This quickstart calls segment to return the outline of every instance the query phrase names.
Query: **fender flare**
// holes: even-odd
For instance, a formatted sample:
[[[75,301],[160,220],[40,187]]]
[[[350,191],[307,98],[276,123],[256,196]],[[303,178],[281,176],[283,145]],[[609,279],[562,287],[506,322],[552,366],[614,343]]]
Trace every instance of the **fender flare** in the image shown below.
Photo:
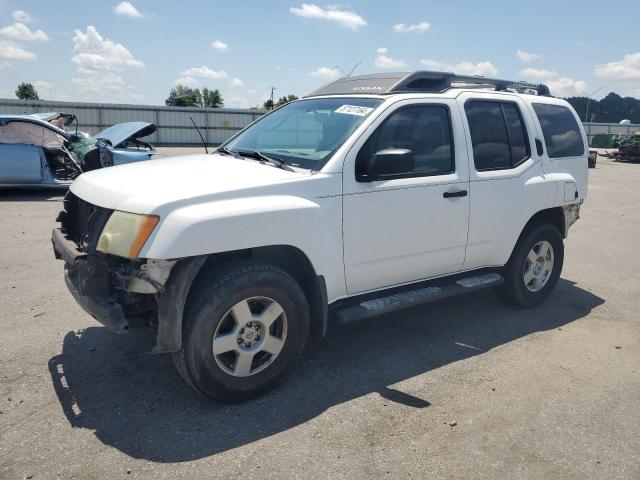
[[[158,327],[156,344],[151,353],[166,353],[178,351],[182,348],[182,321],[185,303],[193,281],[208,258],[205,254],[180,260],[174,267],[164,289],[156,295],[158,310]]]

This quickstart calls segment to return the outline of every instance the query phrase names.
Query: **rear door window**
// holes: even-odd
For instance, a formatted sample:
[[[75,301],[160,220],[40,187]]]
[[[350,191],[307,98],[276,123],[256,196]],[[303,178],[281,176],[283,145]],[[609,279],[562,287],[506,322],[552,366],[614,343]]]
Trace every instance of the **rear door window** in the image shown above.
[[[508,169],[520,164],[530,156],[530,149],[526,129],[519,110],[515,104],[508,102],[499,102],[479,100],[470,100],[465,105],[465,111],[469,126],[473,149],[475,167],[477,171]]]
[[[584,144],[578,123],[570,110],[563,106],[538,103],[533,103],[532,105],[540,123],[543,133],[548,156],[551,158],[556,158],[582,156],[584,153]]]

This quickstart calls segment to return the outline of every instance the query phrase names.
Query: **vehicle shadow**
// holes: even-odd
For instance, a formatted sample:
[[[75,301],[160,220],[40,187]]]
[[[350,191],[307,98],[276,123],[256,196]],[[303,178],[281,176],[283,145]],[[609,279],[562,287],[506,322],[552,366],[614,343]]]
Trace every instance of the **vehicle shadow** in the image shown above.
[[[101,441],[133,457],[158,462],[183,462],[202,458],[259,440],[307,422],[331,407],[367,394],[376,392],[389,401],[398,402],[413,408],[429,408],[429,391],[422,392],[420,398],[389,387],[398,382],[487,351],[534,332],[555,329],[586,316],[604,300],[566,280],[561,280],[551,298],[542,307],[526,310],[505,307],[489,292],[479,292],[363,322],[348,328],[333,326],[326,341],[314,343],[293,375],[276,390],[260,398],[240,404],[228,405],[212,402],[191,391],[178,375],[168,355],[149,355],[153,340],[148,331],[135,331],[123,336],[111,334],[101,327],[90,327],[80,333],[70,332],[65,336],[62,353],[48,362],[53,384],[64,412],[73,427],[93,429]]]
[[[16,188],[4,189],[0,188],[0,202],[14,202],[53,201],[62,201],[66,192],[66,189],[20,189]]]

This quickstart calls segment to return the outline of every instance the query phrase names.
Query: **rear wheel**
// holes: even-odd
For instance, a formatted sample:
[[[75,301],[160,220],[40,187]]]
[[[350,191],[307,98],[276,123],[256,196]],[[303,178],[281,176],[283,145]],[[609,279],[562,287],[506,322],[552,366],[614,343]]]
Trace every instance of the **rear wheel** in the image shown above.
[[[228,402],[240,401],[260,394],[275,386],[289,371],[299,357],[306,343],[309,333],[309,309],[305,295],[296,281],[281,269],[268,264],[244,263],[227,267],[222,271],[212,272],[199,281],[190,297],[183,321],[183,349],[173,355],[177,370],[195,390],[211,398]]]
[[[535,306],[541,303],[550,295],[557,283],[563,266],[564,250],[562,237],[555,226],[548,224],[544,224],[532,229],[520,240],[503,272],[505,283],[496,289],[500,297],[509,304],[527,307]]]

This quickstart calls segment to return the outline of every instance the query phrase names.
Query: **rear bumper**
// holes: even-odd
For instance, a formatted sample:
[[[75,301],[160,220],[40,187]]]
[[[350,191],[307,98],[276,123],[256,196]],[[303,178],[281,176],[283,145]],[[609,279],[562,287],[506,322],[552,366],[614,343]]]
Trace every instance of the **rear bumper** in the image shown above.
[[[110,294],[109,277],[109,270],[96,259],[78,250],[74,242],[66,238],[60,229],[56,228],[52,233],[52,243],[55,258],[65,261],[64,272],[65,282],[70,292],[80,306],[95,319],[113,332],[120,333],[129,329],[129,323],[122,307]]]

